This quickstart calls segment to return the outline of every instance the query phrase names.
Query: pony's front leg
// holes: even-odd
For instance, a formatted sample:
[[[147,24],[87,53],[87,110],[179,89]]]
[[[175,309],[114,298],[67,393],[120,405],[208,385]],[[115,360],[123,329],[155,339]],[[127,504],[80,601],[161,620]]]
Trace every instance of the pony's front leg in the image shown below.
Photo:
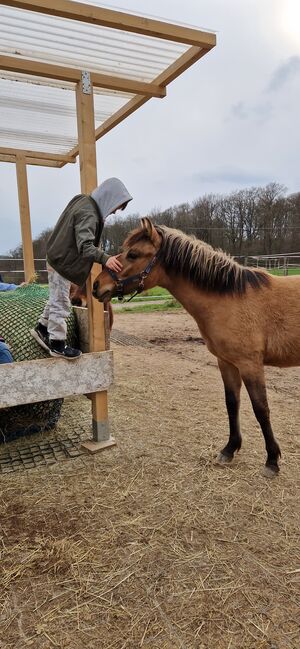
[[[268,477],[272,477],[279,472],[278,460],[281,455],[280,448],[274,436],[270,421],[270,412],[267,397],[263,366],[259,366],[255,368],[250,368],[240,369],[242,378],[250,397],[255,416],[260,425],[262,432],[264,436],[267,453],[267,459],[264,474]]]
[[[239,418],[240,395],[241,383],[242,383],[239,370],[233,365],[218,358],[218,363],[221,373],[225,390],[225,397],[227,410],[229,421],[229,427],[230,431],[228,443],[226,445],[218,455],[217,462],[221,464],[225,464],[232,461],[235,451],[237,451],[241,448],[242,439],[240,431]]]

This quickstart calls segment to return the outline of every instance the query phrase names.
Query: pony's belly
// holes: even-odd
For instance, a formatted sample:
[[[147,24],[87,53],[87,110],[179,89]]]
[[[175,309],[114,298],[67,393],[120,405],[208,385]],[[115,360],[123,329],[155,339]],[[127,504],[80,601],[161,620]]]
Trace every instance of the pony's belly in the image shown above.
[[[293,367],[300,366],[300,353],[297,354],[293,353],[289,354],[280,356],[270,355],[265,355],[264,360],[264,365],[278,367],[282,368],[289,367]]]

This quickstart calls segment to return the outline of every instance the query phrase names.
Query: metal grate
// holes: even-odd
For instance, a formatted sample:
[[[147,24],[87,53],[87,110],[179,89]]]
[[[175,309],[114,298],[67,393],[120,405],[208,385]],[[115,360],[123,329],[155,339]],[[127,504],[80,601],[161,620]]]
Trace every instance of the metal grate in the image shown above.
[[[35,442],[25,447],[10,449],[6,448],[0,455],[0,475],[17,471],[47,466],[63,461],[83,455],[85,451],[80,449],[81,440],[80,435],[71,437],[67,437],[63,439],[54,439],[47,441]]]
[[[146,348],[153,348],[154,345],[142,339],[135,336],[129,334],[125,334],[121,331],[114,329],[113,330],[110,336],[110,341],[125,346],[138,346]]]

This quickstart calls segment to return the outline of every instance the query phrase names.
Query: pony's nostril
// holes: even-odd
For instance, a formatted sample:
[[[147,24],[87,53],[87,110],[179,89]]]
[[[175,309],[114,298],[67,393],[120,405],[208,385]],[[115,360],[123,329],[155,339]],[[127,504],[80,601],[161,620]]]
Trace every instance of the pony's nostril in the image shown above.
[[[93,289],[94,293],[98,288],[99,284],[99,282],[100,281],[96,280],[93,285]]]

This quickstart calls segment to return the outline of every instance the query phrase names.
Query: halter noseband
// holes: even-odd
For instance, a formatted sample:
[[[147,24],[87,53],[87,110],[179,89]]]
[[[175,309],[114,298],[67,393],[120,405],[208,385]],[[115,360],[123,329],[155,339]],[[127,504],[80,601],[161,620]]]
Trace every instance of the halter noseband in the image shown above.
[[[106,269],[112,278],[116,285],[117,297],[119,301],[124,301],[124,289],[127,284],[134,282],[138,282],[138,286],[136,290],[126,302],[128,302],[144,290],[144,281],[148,276],[154,266],[158,260],[159,254],[159,250],[150,261],[144,270],[137,274],[128,277],[123,279],[119,278],[116,272],[107,267]]]

